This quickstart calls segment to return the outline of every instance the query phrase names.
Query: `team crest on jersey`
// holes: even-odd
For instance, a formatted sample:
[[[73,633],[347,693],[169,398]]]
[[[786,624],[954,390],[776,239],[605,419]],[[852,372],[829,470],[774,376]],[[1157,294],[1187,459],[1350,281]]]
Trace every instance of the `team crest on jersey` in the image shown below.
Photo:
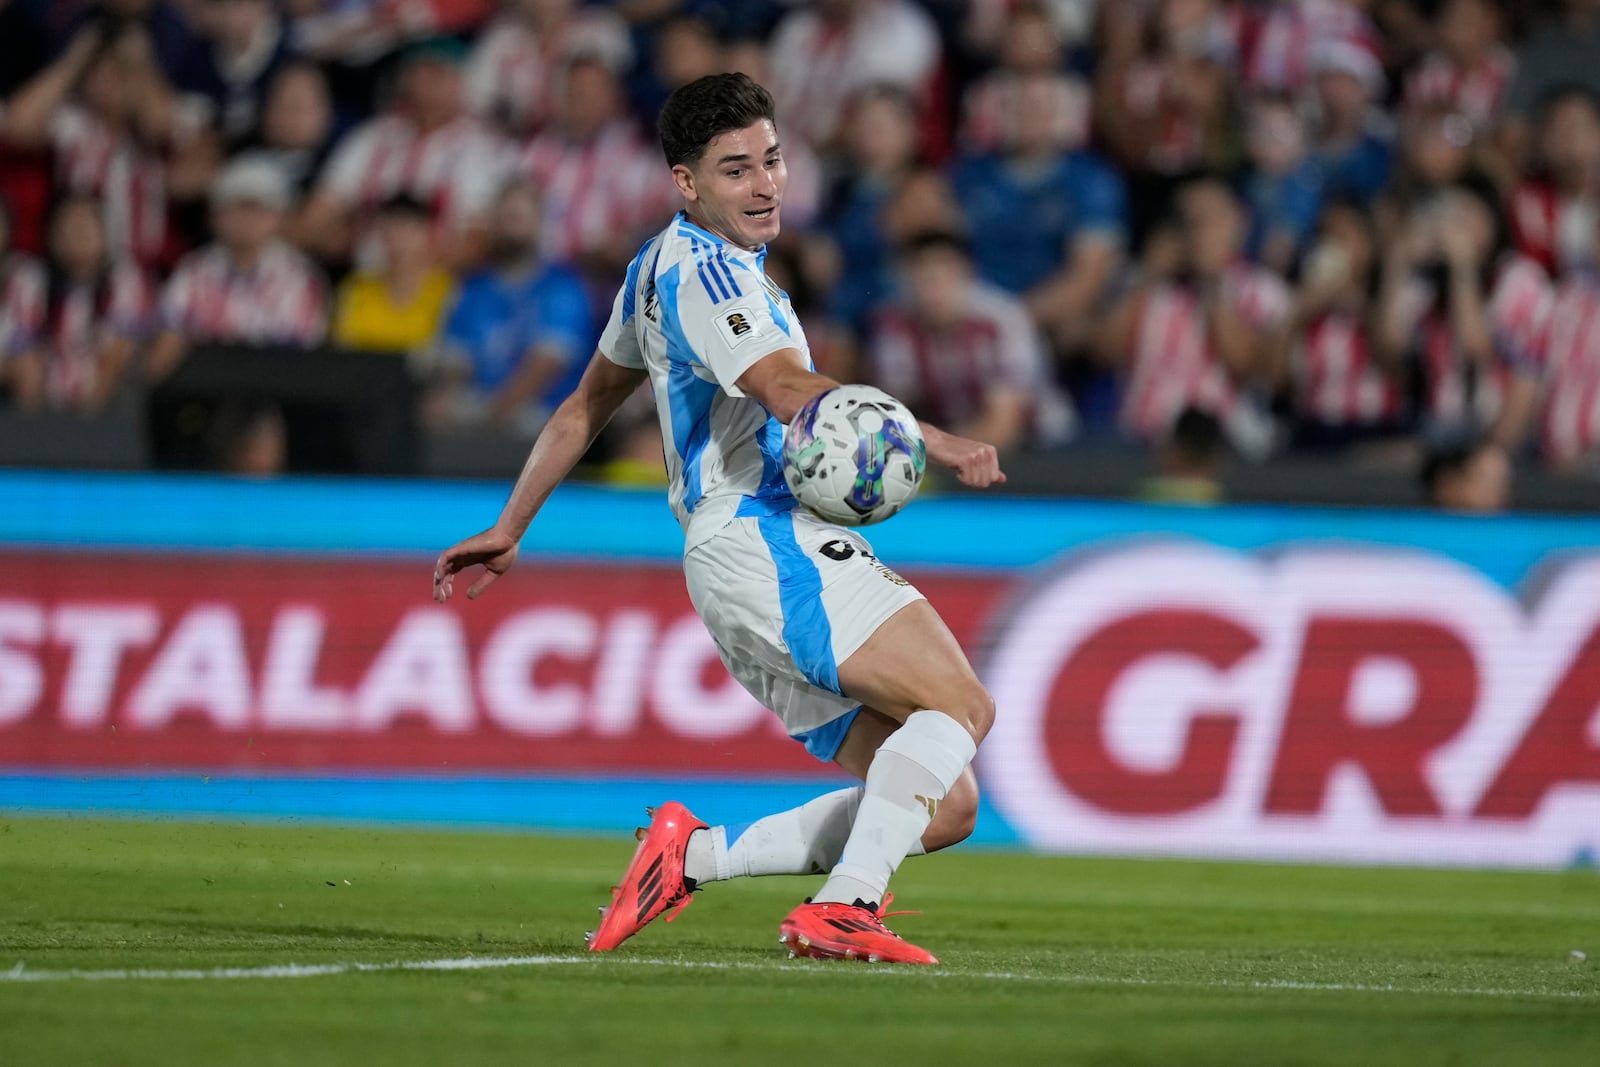
[[[730,347],[737,347],[757,335],[756,324],[752,311],[747,307],[740,306],[725,311],[719,310],[712,318]]]

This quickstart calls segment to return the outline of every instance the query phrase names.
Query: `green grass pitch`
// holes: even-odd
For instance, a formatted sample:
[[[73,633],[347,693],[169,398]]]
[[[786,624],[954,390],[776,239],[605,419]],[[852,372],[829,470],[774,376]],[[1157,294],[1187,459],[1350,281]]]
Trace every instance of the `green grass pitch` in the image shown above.
[[[945,960],[936,970],[788,960],[777,942],[777,922],[818,880],[770,879],[709,887],[673,925],[656,924],[610,956],[583,954],[582,935],[631,852],[631,841],[370,829],[0,817],[0,1064],[24,1065],[249,1064],[835,1064],[1578,1064],[1600,1064],[1600,877],[1589,871],[1551,874],[1356,869],[1051,858],[968,850],[908,861],[895,881],[900,905],[924,911],[891,923]]]

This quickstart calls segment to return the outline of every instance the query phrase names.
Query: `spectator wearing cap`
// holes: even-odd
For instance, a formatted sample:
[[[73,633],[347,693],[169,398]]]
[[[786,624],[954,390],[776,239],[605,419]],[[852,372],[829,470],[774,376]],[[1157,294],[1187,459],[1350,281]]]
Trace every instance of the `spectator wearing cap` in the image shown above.
[[[163,289],[158,307],[159,331],[148,354],[147,367],[151,379],[160,380],[177,367],[192,345],[209,343],[272,346],[313,347],[322,341],[325,329],[325,284],[311,262],[279,236],[285,211],[290,207],[290,191],[280,171],[266,161],[245,156],[228,163],[213,185],[210,198],[215,242],[184,257]]]
[[[905,402],[917,416],[952,428],[954,432],[986,441],[1003,450],[1023,444],[1047,446],[1062,442],[1073,430],[1073,416],[1065,399],[1053,385],[1043,343],[1022,302],[977,277],[963,238],[947,232],[931,232],[911,238],[899,255],[903,295],[884,306],[876,316],[867,350],[871,380]]]
[[[99,205],[86,196],[70,194],[57,202],[50,218],[48,256],[42,289],[11,340],[14,394],[18,407],[93,414],[103,409],[114,396],[139,344],[145,340],[152,295],[146,276],[131,261],[114,259],[108,252]]]
[[[1339,39],[1375,43],[1375,31],[1364,9],[1368,6],[1364,0],[1247,0],[1227,5],[1222,20],[1227,24],[1243,85],[1249,92],[1298,95],[1314,72],[1316,51],[1320,41]]]
[[[1514,187],[1508,208],[1513,239],[1519,251],[1538,262],[1554,277],[1575,268],[1593,267],[1595,225],[1600,218],[1600,99],[1581,86],[1572,85],[1555,90],[1540,108],[1534,169]]]
[[[338,347],[355,350],[419,355],[436,339],[455,295],[455,277],[436,262],[431,235],[433,220],[428,205],[406,194],[399,194],[380,205],[374,227],[381,252],[380,267],[354,272],[342,282],[336,297],[331,340]]]
[[[356,127],[335,148],[296,227],[296,242],[333,262],[354,251],[359,265],[368,265],[377,254],[369,225],[379,205],[402,192],[429,204],[437,221],[442,259],[453,268],[474,264],[483,252],[487,212],[508,163],[508,145],[466,110],[459,67],[462,51],[458,43],[441,38],[412,47],[401,62],[392,108]]]
[[[1324,193],[1330,200],[1345,199],[1370,204],[1385,186],[1391,174],[1394,152],[1394,127],[1389,115],[1375,103],[1384,94],[1385,78],[1375,51],[1357,39],[1333,39],[1318,43],[1312,53],[1313,72],[1312,91],[1315,108],[1314,155],[1321,168]]]
[[[575,0],[504,0],[499,13],[479,36],[464,71],[467,103],[472,113],[495,124],[510,137],[524,138],[539,132],[555,117],[565,64],[580,56],[596,60],[620,77],[633,66],[634,52],[626,24],[615,12],[595,6],[583,6]]]
[[[1127,237],[1127,196],[1121,177],[1086,146],[1088,109],[1086,91],[1075,97],[1078,120],[1063,127],[1057,110],[1056,79],[1049,74],[1031,74],[1019,80],[1014,133],[1003,152],[964,158],[953,169],[952,183],[970,226],[973,255],[980,274],[990,282],[1024,300],[1031,314],[1057,345],[1067,350],[1085,341],[1084,325],[1117,265]]]
[[[540,206],[536,187],[526,182],[512,182],[501,193],[496,204],[487,266],[467,278],[444,332],[438,378],[429,401],[430,421],[436,425],[501,425],[531,436],[572,389],[594,344],[590,302],[581,279],[568,268],[542,259],[539,253]]]

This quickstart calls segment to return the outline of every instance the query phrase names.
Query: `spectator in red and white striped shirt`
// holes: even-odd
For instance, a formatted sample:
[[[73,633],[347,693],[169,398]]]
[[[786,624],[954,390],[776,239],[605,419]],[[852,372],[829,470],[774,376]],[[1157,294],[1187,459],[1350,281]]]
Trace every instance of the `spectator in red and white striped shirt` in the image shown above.
[[[49,236],[50,256],[42,297],[31,309],[31,320],[20,324],[22,336],[15,338],[16,400],[20,407],[92,413],[103,409],[115,393],[146,331],[153,292],[143,272],[129,260],[114,260],[108,253],[99,206],[93,199],[76,194],[59,201],[52,215]]]
[[[115,255],[130,256],[145,265],[160,262],[168,243],[168,163],[163,154],[198,150],[200,142],[155,61],[148,37],[137,27],[125,27],[113,39],[104,36],[100,25],[91,25],[80,32],[62,56],[21,89],[7,105],[6,134],[12,142],[25,147],[53,147],[58,188],[95,197],[101,202],[108,243]]]
[[[1600,279],[1591,268],[1572,271],[1558,289],[1550,316],[1546,361],[1546,392],[1542,417],[1541,449],[1548,461],[1559,469],[1567,470],[1600,462]]]
[[[1087,85],[1080,79],[1066,75],[1062,70],[1061,48],[1054,23],[1045,9],[1034,5],[1015,8],[1006,21],[1000,66],[969,86],[963,95],[960,149],[973,155],[1010,149],[1017,134],[1019,104],[1025,83],[1036,78],[1049,78],[1054,104],[1050,110],[1056,124],[1051,136],[1055,144],[1083,145],[1088,142],[1090,110]]]
[[[333,262],[353,251],[362,266],[372,266],[377,256],[370,226],[380,204],[403,193],[430,205],[441,229],[437,234],[445,263],[458,268],[479,262],[486,243],[488,213],[510,163],[509,145],[465,109],[457,46],[440,40],[415,47],[407,57],[399,75],[394,108],[354,128],[335,149],[304,212],[294,226],[296,243]]]
[[[506,0],[499,15],[487,26],[474,47],[464,72],[467,104],[477,116],[497,124],[509,135],[523,137],[536,133],[554,118],[565,64],[580,56],[600,61],[620,77],[633,63],[633,51],[626,24],[612,11],[596,7],[582,7],[574,0]]]
[[[1072,432],[1072,411],[1051,381],[1043,342],[1025,306],[1013,296],[978,279],[964,240],[951,234],[935,232],[916,236],[902,250],[903,295],[881,307],[870,335],[868,358],[871,380],[906,403],[916,415],[1005,449],[1025,442],[1037,445],[1057,444]]]
[[[566,67],[554,122],[525,146],[517,165],[518,173],[539,187],[543,201],[541,252],[544,259],[572,264],[598,276],[613,280],[632,257],[644,235],[665,223],[677,201],[677,191],[660,163],[659,150],[647,140],[625,111],[621,85],[609,67],[595,59],[579,58]]]
[[[1600,219],[1600,102],[1585,88],[1574,86],[1559,90],[1540,105],[1537,172],[1520,181],[1511,194],[1509,211],[1512,234],[1518,250],[1541,264],[1553,276],[1575,267],[1593,266],[1595,226]]]
[[[908,0],[817,0],[812,4],[792,9],[776,27],[768,47],[769,85],[778,105],[778,124],[787,139],[803,139],[820,151],[830,149],[841,128],[848,104],[861,90],[874,85],[895,85],[926,104],[942,59],[936,25],[926,12]]]
[[[162,379],[178,365],[191,345],[207,343],[310,347],[322,341],[326,322],[326,287],[313,264],[278,235],[289,202],[289,190],[280,171],[265,161],[242,157],[230,163],[219,176],[212,189],[213,225],[219,241],[184,258],[166,285],[159,301],[159,333],[150,351],[147,366],[151,379]]]
[[[1307,256],[1295,302],[1282,371],[1297,418],[1295,444],[1311,448],[1336,448],[1375,436],[1392,435],[1404,429],[1405,393],[1399,366],[1376,358],[1371,335],[1378,251],[1369,214],[1358,204],[1336,202],[1325,209],[1318,241]]]
[[[11,211],[5,200],[0,197],[0,392],[15,402],[22,394],[31,395],[38,391],[29,376],[32,369],[15,358],[27,350],[32,326],[41,317],[45,286],[44,269],[38,261],[12,247]]]
[[[1505,43],[1504,17],[1499,4],[1491,0],[1446,0],[1436,18],[1438,49],[1427,54],[1405,82],[1404,103],[1410,109],[1426,104],[1438,105],[1466,116],[1479,131],[1488,131],[1499,119],[1507,90],[1515,70],[1515,57]]]
[[[1217,415],[1234,446],[1245,456],[1262,457],[1274,446],[1274,430],[1261,399],[1270,377],[1271,361],[1289,313],[1290,295],[1281,278],[1242,259],[1247,220],[1243,208],[1226,182],[1210,177],[1190,181],[1178,190],[1179,229],[1175,246],[1167,236],[1153,236],[1147,247],[1143,276],[1113,309],[1102,330],[1097,348],[1105,361],[1126,368],[1127,380],[1121,419],[1125,432],[1151,444],[1162,439],[1179,412],[1191,407]]]
[[[1330,40],[1374,42],[1375,30],[1363,9],[1366,4],[1340,0],[1248,0],[1232,5],[1228,13],[1243,82],[1250,90],[1294,94],[1307,86],[1314,69],[1313,55],[1318,43]]]
[[[1511,251],[1496,191],[1488,180],[1476,176],[1449,188],[1415,208],[1387,250],[1375,340],[1386,359],[1410,362],[1423,381],[1422,415],[1434,425],[1468,426],[1483,430],[1495,444],[1510,448],[1521,440],[1533,416],[1543,369],[1552,297],[1547,275],[1535,262]]]

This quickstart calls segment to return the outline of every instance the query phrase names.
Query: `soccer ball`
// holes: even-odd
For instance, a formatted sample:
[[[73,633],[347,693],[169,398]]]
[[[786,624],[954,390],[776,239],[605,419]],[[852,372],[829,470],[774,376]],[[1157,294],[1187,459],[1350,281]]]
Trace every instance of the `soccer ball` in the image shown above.
[[[783,445],[783,472],[787,484],[799,503],[821,518],[841,525],[856,526],[881,522],[901,510],[914,497],[926,468],[926,452],[922,433],[914,417],[899,401],[876,387],[852,384],[840,386],[818,395],[801,408],[787,427]]]

